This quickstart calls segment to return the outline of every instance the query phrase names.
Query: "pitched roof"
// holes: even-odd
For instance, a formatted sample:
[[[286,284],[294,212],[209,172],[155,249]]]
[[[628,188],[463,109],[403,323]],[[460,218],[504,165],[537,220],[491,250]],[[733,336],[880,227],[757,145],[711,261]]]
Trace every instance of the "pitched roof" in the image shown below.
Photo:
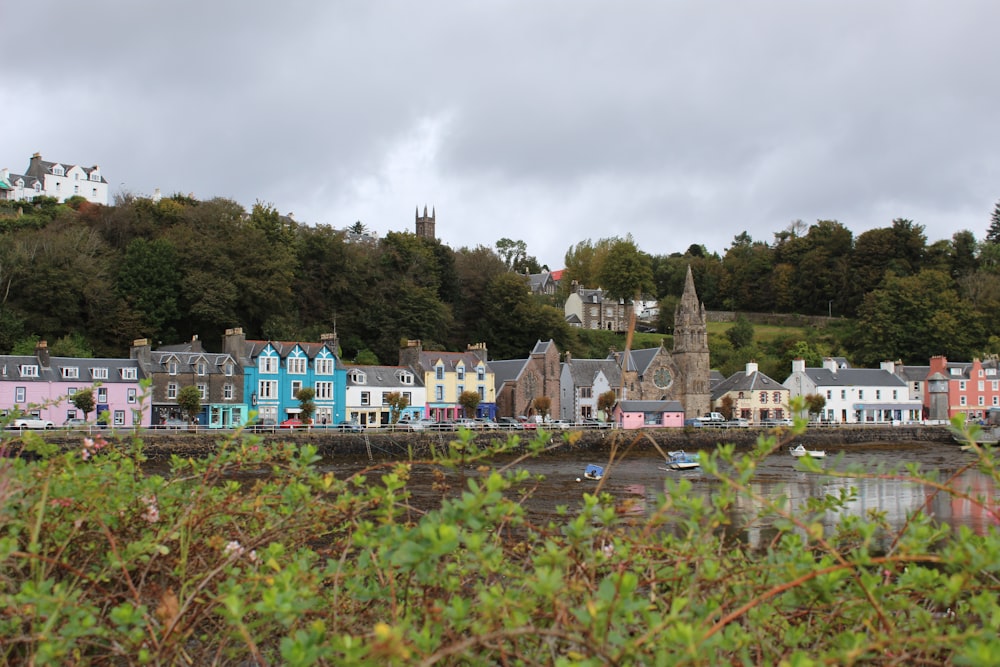
[[[612,386],[621,386],[621,370],[616,361],[612,359],[573,359],[565,364],[569,369],[574,386],[588,386],[593,384],[594,379],[599,372],[603,373]]]
[[[400,373],[408,373],[412,378],[412,387],[423,387],[423,377],[404,366],[354,365],[345,365],[347,372],[347,386],[404,386],[400,380]],[[351,370],[358,370],[365,374],[366,378],[370,378],[366,383],[362,384],[354,382],[351,377]]]
[[[711,399],[716,401],[726,394],[735,391],[743,391],[747,392],[768,390],[789,391],[783,385],[758,370],[748,374],[746,371],[739,371],[711,388]]]
[[[44,366],[36,355],[0,355],[0,380],[17,381],[67,382],[72,381],[85,383],[94,380],[93,369],[108,369],[107,378],[100,378],[101,383],[114,382],[133,382],[137,380],[124,380],[120,369],[129,368],[137,368],[137,379],[145,378],[145,374],[137,360],[126,358],[96,358],[50,357],[48,365]],[[62,368],[78,368],[80,378],[66,378],[62,376]],[[37,376],[21,375],[21,366],[37,366]]]
[[[817,386],[831,386],[894,387],[905,387],[904,380],[884,369],[861,369],[841,368],[836,373],[826,368],[806,368],[805,373],[813,382]]]
[[[623,412],[678,412],[683,413],[684,409],[680,401],[674,400],[622,400],[617,404]]]

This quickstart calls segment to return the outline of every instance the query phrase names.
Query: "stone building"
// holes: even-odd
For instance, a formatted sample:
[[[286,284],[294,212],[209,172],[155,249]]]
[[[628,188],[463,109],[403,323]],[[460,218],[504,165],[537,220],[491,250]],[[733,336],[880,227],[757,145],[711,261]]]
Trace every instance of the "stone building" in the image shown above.
[[[429,216],[425,205],[422,217],[418,209],[415,216],[415,233],[417,237],[433,240],[436,238],[436,214],[433,208]]]
[[[539,340],[534,347],[527,359],[493,361],[489,362],[494,375],[496,391],[497,416],[532,416],[536,414],[534,403],[535,399],[543,396],[550,399],[548,415],[555,418],[560,416],[560,354],[554,341],[543,342]]]

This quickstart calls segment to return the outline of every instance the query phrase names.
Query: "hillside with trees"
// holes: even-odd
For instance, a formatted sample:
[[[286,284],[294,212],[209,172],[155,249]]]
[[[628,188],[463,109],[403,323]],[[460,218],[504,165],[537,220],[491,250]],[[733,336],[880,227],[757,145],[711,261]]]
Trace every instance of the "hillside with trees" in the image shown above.
[[[623,335],[575,330],[565,324],[561,305],[571,282],[602,288],[622,299],[650,298],[661,301],[659,331],[669,337],[673,311],[689,265],[701,299],[709,310],[830,316],[836,326],[802,328],[764,342],[738,320],[734,334],[712,336],[713,365],[731,373],[753,358],[765,369],[787,369],[789,358],[838,354],[864,365],[891,358],[920,364],[936,353],[960,360],[999,351],[992,324],[1000,301],[1000,203],[994,211],[982,242],[970,231],[958,231],[951,239],[929,242],[922,226],[904,218],[856,236],[838,221],[795,222],[766,242],[739,233],[721,255],[698,245],[664,255],[638,248],[631,237],[568,242],[560,295],[532,297],[521,274],[540,270],[525,241],[499,238],[495,247],[453,248],[407,231],[389,232],[380,240],[368,235],[362,222],[353,223],[350,236],[329,226],[300,223],[259,201],[250,210],[222,197],[203,201],[179,195],[155,201],[126,195],[107,208],[77,201],[0,202],[0,353],[30,351],[35,340],[46,339],[56,355],[122,356],[135,338],[149,338],[155,345],[181,342],[195,335],[214,346],[227,328],[242,326],[250,338],[318,340],[321,333],[337,330],[345,359],[368,363],[396,363],[401,339],[420,338],[428,349],[463,349],[467,343],[486,341],[491,358],[524,357],[537,339],[552,340],[578,357],[605,356],[609,347],[624,349]],[[657,344],[663,336],[638,336],[633,348]]]

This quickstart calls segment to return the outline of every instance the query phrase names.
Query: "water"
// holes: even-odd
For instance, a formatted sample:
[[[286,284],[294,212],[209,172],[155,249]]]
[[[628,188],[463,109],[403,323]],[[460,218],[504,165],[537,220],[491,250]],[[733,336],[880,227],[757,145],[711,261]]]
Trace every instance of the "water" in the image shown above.
[[[977,459],[974,454],[961,451],[956,445],[932,443],[877,443],[826,448],[827,458],[820,462],[825,471],[842,471],[857,467],[871,474],[900,468],[905,464],[918,463],[922,470],[936,470],[941,481],[957,474],[950,484],[974,497],[984,497],[984,504],[938,492],[927,485],[889,476],[879,478],[839,477],[805,472],[799,462],[788,453],[787,447],[768,456],[760,465],[751,483],[754,493],[771,500],[784,496],[792,509],[802,508],[810,498],[822,497],[842,489],[853,489],[853,497],[841,511],[864,517],[870,510],[885,512],[885,521],[894,530],[900,529],[911,514],[920,510],[951,526],[965,526],[980,534],[997,524],[1000,513],[997,490],[991,478],[970,465]],[[663,493],[665,480],[684,478],[692,483],[693,493],[709,496],[722,484],[699,470],[680,472],[664,470],[662,457],[655,453],[632,453],[611,465],[595,456],[566,451],[518,463],[516,467],[546,477],[524,504],[530,520],[543,524],[558,518],[558,507],[579,508],[583,493],[596,491],[599,482],[583,479],[583,470],[589,462],[605,466],[605,478],[599,486],[630,511],[642,512],[656,506],[657,495]],[[419,509],[431,509],[439,505],[443,492],[434,488],[434,468],[416,465],[410,477],[411,504]],[[758,510],[742,499],[733,522],[743,522],[741,538],[753,544],[767,539],[768,525],[744,525]],[[464,489],[468,478],[480,475],[473,465],[458,472],[446,471],[445,478],[450,488],[445,494],[454,494]],[[343,477],[369,465],[364,462],[325,461],[323,467]],[[830,512],[815,518],[831,529],[840,517]]]

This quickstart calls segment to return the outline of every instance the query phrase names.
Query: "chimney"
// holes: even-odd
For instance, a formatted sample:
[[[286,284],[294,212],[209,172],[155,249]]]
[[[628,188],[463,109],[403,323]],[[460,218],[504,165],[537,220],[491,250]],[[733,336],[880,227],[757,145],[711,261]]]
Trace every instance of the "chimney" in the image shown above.
[[[37,342],[35,349],[35,354],[38,359],[39,363],[42,368],[50,368],[50,354],[47,345],[47,341],[41,340]]]
[[[204,351],[200,340],[197,334],[194,334],[190,343],[190,351],[199,353]]]
[[[137,339],[133,341],[130,351],[130,358],[138,361],[141,368],[148,373],[151,366],[151,351],[150,340],[145,339]]]
[[[881,370],[887,371],[891,374],[895,374],[895,362],[891,361],[881,361],[880,366]]]
[[[223,340],[223,352],[229,355],[239,364],[244,356],[246,338],[245,337],[242,327],[231,328],[226,330]]]
[[[750,376],[750,375],[758,372],[758,364],[755,362],[747,362],[745,372],[746,376]]]
[[[479,343],[467,346],[467,351],[473,353],[480,361],[485,362],[487,361],[487,346],[485,342],[481,342]]]
[[[836,360],[831,357],[825,357],[823,360],[823,368],[829,370],[833,373],[836,374],[838,370],[838,366]]]
[[[416,371],[421,368],[420,361],[420,356],[422,353],[422,340],[407,340],[405,346],[400,349],[399,365],[410,367]]]
[[[334,354],[334,355],[338,357],[340,356],[339,340],[337,333],[325,333],[320,335],[320,342],[326,344]]]
[[[564,362],[568,364],[573,362],[572,361],[572,357],[571,352],[570,350],[566,350],[564,356]]]
[[[792,373],[804,373],[806,367],[804,359],[800,358],[792,359]]]

